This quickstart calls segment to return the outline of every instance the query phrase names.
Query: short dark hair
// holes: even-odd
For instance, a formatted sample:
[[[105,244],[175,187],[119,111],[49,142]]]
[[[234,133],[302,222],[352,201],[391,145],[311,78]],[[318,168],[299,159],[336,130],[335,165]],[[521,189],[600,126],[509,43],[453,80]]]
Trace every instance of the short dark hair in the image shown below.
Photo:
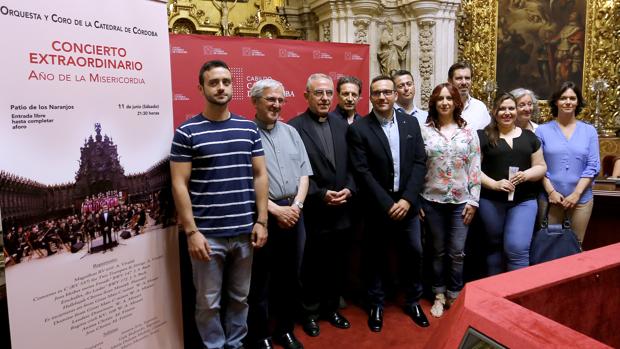
[[[585,105],[584,99],[582,93],[580,89],[574,82],[570,81],[566,81],[561,85],[559,90],[556,91],[551,95],[549,104],[553,117],[558,117],[558,108],[557,103],[563,93],[569,89],[572,89],[575,93],[577,97],[578,103],[575,110],[575,115],[579,114]]]
[[[439,121],[439,116],[436,105],[442,90],[446,88],[452,97],[454,106],[453,119],[460,128],[464,126],[468,123],[462,118],[461,114],[464,107],[459,91],[453,84],[445,82],[438,85],[434,88],[429,99],[428,117],[425,121],[438,130],[440,128]]]
[[[454,74],[455,71],[461,69],[469,69],[472,76],[473,77],[474,72],[471,64],[467,62],[463,61],[461,62],[457,62],[455,63],[451,66],[450,67],[448,71],[448,80],[450,80],[453,78]]]
[[[214,68],[220,67],[230,71],[228,65],[224,62],[220,60],[212,60],[204,63],[200,70],[199,76],[199,80],[200,86],[204,86],[204,72],[210,70]]]
[[[371,82],[369,87],[371,94],[372,92],[372,84],[373,84],[378,81],[385,80],[391,81],[394,85],[394,83],[391,77],[386,75],[380,75],[375,77],[371,80]]]
[[[357,85],[360,93],[362,92],[362,84],[361,80],[356,77],[352,76],[343,76],[338,79],[336,87],[337,93],[340,93],[340,89],[341,85],[348,83]]]
[[[391,78],[392,76],[392,80],[395,80],[397,77],[405,75],[408,75],[414,80],[412,73],[410,71],[401,69],[402,70],[396,70],[392,73]]]

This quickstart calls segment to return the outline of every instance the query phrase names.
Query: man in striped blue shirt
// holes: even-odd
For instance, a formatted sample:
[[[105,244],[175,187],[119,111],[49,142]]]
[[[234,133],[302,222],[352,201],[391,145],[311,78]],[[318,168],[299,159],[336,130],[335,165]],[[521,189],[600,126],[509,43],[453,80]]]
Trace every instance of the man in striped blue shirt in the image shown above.
[[[241,348],[243,339],[247,333],[248,296],[250,284],[253,248],[263,246],[267,238],[267,208],[268,178],[260,135],[254,123],[228,111],[228,104],[232,97],[232,80],[230,70],[224,62],[215,60],[204,64],[199,73],[199,89],[207,101],[203,112],[186,121],[176,129],[171,148],[171,173],[174,197],[179,219],[187,236],[188,248],[192,263],[194,284],[196,291],[196,324],[204,344],[208,349],[223,348]],[[227,292],[228,301],[222,325],[219,311],[222,292]]]

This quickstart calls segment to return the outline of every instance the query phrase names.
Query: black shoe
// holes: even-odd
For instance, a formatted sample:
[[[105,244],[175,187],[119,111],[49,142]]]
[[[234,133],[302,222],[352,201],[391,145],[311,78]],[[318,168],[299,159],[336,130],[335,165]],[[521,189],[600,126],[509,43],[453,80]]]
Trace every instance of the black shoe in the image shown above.
[[[320,328],[318,324],[314,319],[310,318],[306,318],[302,323],[302,327],[304,331],[308,336],[313,337],[317,337],[320,333]]]
[[[371,331],[376,332],[380,332],[382,328],[383,324],[383,308],[380,306],[372,306],[370,310],[368,321],[368,325]]]
[[[423,327],[427,327],[430,325],[428,320],[422,309],[422,307],[418,304],[411,306],[407,306],[405,309],[405,313],[411,317],[412,319],[418,326]]]
[[[346,318],[336,311],[326,316],[326,318],[330,324],[334,326],[335,327],[342,329],[347,329],[351,327],[350,323]]]
[[[294,332],[289,332],[277,337],[277,342],[281,345],[282,345],[284,349],[302,349],[304,348],[301,342],[297,339],[293,333]],[[318,326],[317,329],[318,331]]]
[[[274,349],[274,347],[271,338],[267,338],[260,340],[257,344],[255,348],[258,349]]]

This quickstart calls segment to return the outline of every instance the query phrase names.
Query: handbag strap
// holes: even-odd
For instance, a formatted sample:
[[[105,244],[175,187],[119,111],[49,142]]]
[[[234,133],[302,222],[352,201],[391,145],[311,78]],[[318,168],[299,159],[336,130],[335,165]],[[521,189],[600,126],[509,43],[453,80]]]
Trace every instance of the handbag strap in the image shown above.
[[[549,208],[551,204],[548,199],[548,196],[547,198],[547,204],[545,208],[543,217],[544,217],[541,223],[541,228],[545,229],[548,228],[548,218]],[[564,218],[562,223],[562,227],[565,229],[571,229],[571,221],[568,215],[567,214],[567,210],[563,208]]]

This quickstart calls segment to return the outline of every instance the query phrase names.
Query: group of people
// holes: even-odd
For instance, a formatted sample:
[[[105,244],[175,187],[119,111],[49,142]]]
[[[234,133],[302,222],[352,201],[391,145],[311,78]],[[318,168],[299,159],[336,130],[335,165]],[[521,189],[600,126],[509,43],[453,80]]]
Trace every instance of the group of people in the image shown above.
[[[102,192],[91,196],[87,196],[83,201],[81,205],[81,214],[97,213],[104,206],[111,208],[119,206],[123,201],[123,197],[122,193],[115,190],[112,190],[105,193]]]
[[[490,113],[482,102],[470,96],[473,69],[466,63],[456,63],[449,69],[448,80],[433,89],[426,112],[414,105],[415,87],[412,73],[402,70],[373,78],[368,89],[372,110],[364,118],[355,111],[362,94],[362,82],[354,77],[340,77],[335,87],[331,77],[317,72],[308,78],[304,95],[309,108],[285,124],[279,117],[286,101],[283,84],[270,78],[256,82],[249,93],[257,114],[250,121],[229,111],[233,82],[227,63],[215,60],[204,63],[199,73],[199,89],[206,102],[203,111],[176,128],[171,148],[171,175],[178,218],[186,233],[196,294],[196,325],[206,348],[273,348],[273,340],[286,348],[304,348],[292,331],[297,321],[311,338],[320,335],[321,320],[343,330],[352,324],[338,311],[353,227],[363,220],[362,268],[366,285],[367,325],[372,332],[382,331],[386,275],[392,250],[397,252],[405,296],[404,312],[421,328],[430,324],[419,302],[423,292],[422,274],[423,228],[432,262],[433,317],[441,317],[462,291],[465,244],[470,227],[478,216],[488,244],[486,258],[489,275],[529,266],[529,250],[540,200],[549,203],[549,223],[558,223],[568,214],[581,242],[592,210],[592,182],[599,170],[599,150],[595,128],[576,119],[584,103],[579,87],[567,81],[550,99],[554,121],[539,126],[532,121],[538,110],[535,94],[525,88],[498,95]],[[329,112],[333,97],[339,98],[336,110]]]
[[[114,207],[104,204],[95,211],[90,210],[86,213],[71,215],[64,217],[46,220],[39,223],[24,226],[20,225],[12,227],[7,233],[5,240],[5,255],[11,264],[17,264],[27,257],[43,258],[64,250],[73,252],[77,252],[76,246],[82,246],[101,236],[104,252],[116,245],[112,233],[127,229],[133,230],[135,236],[143,230],[147,220],[148,203],[118,204]]]

